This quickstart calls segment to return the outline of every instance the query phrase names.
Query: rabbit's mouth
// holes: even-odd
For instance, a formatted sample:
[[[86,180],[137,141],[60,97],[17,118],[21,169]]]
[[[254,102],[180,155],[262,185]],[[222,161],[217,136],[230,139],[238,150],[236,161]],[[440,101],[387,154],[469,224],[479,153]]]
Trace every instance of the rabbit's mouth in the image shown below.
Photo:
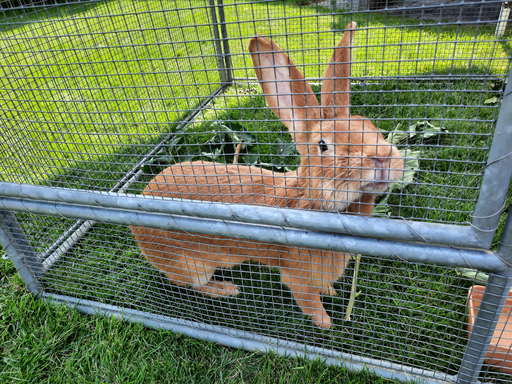
[[[373,180],[369,181],[363,186],[362,191],[365,192],[383,192],[387,190],[389,183],[386,181],[379,180],[377,179],[378,180]]]

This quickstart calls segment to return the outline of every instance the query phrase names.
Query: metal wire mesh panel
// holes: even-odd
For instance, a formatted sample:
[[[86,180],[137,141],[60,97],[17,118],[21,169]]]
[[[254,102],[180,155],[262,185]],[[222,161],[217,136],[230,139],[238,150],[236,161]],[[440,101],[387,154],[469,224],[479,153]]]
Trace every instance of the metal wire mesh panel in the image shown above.
[[[209,130],[214,136],[217,125],[208,125],[208,120],[221,121],[237,130],[243,128],[252,132],[260,126],[266,126],[253,143],[242,150],[242,162],[267,164],[276,171],[299,164],[297,154],[288,144],[292,141],[270,110],[264,108],[258,85],[240,79],[254,76],[253,64],[247,50],[247,39],[257,33],[270,36],[286,50],[307,78],[321,80],[327,63],[347,24],[357,20],[358,26],[353,48],[351,114],[366,116],[383,132],[396,131],[391,140],[397,143],[416,182],[405,194],[400,193],[402,185],[388,195],[387,202],[392,216],[455,223],[469,221],[478,195],[478,189],[499,103],[490,101],[503,84],[503,78],[508,72],[508,61],[500,43],[494,40],[493,26],[479,25],[475,29],[464,28],[452,23],[439,24],[436,20],[410,20],[399,14],[340,14],[313,7],[300,7],[293,9],[281,3],[269,3],[262,9],[246,4],[225,5],[226,21],[235,79],[239,79],[235,87],[224,94],[222,105],[210,110],[205,123],[191,127],[189,132]],[[225,162],[230,162],[234,146],[215,156]],[[271,142],[269,148],[263,148],[260,142]],[[314,91],[320,91],[320,86],[313,85]]]
[[[510,43],[505,28],[508,15],[500,0],[442,4],[432,1],[355,1],[343,2],[182,0],[137,2],[115,0],[107,1],[0,3],[0,137],[0,209],[19,211],[10,222],[30,257],[22,256],[46,295],[96,303],[107,310],[118,308],[249,341],[314,349],[324,356],[348,359],[442,381],[453,381],[468,354],[468,294],[483,276],[460,267],[473,267],[466,244],[489,256],[488,268],[489,292],[510,266],[501,254],[489,252],[490,243],[456,237],[468,230],[501,236],[505,217],[498,219],[511,198],[508,173],[495,191],[506,197],[488,202],[490,216],[474,214],[491,193],[482,185],[487,167],[510,157],[490,154],[510,67]],[[493,360],[506,360],[508,351],[485,356],[494,368],[483,368],[481,379],[510,380],[509,372]],[[420,246],[444,244],[456,261],[430,257]],[[362,256],[350,250],[366,235],[387,252],[371,247]],[[418,242],[410,257],[389,239]],[[472,219],[497,218],[484,229]],[[321,249],[307,247],[307,240],[318,234],[317,244]],[[179,208],[169,214],[165,202]],[[501,310],[505,301],[500,301],[492,310]],[[511,140],[505,131],[498,140]],[[429,237],[423,229],[436,228]],[[494,343],[508,340],[504,333]],[[471,302],[478,307],[483,295]],[[450,267],[432,265],[435,260]]]
[[[244,263],[232,268],[219,268],[214,275],[218,282],[233,282],[241,292],[235,297],[215,297],[203,294],[189,287],[172,284],[168,277],[150,266],[140,255],[139,249],[129,229],[125,227],[98,223],[83,241],[66,254],[41,280],[47,293],[65,295],[183,320],[187,323],[204,323],[207,330],[218,326],[235,329],[248,339],[260,337],[274,337],[286,342],[304,343],[310,346],[392,362],[418,368],[441,371],[448,375],[456,374],[467,342],[466,318],[466,302],[467,290],[475,280],[462,276],[460,270],[417,263],[408,263],[365,257],[358,263],[358,277],[357,294],[352,314],[347,318],[347,311],[356,261],[350,261],[344,276],[334,284],[332,294],[325,294],[323,302],[335,325],[330,331],[314,325],[295,303],[289,288],[284,284],[279,270],[256,262]],[[241,254],[244,247],[255,247],[255,242],[238,245]],[[189,241],[190,236],[183,233],[181,241]],[[25,217],[30,223],[33,218]]]
[[[108,190],[182,120],[192,110],[219,87],[219,75],[216,67],[215,52],[209,11],[202,2],[192,3],[176,2],[171,9],[157,3],[79,2],[61,6],[46,3],[33,7],[23,7],[19,10],[4,12],[1,27],[2,79],[2,155],[7,160],[2,163],[3,180],[87,189]]]

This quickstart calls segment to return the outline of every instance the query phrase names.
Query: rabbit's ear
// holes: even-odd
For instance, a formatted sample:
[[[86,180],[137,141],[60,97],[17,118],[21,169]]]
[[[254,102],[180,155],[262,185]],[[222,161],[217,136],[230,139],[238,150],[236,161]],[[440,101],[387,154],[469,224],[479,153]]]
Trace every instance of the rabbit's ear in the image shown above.
[[[249,47],[257,76],[268,104],[272,110],[288,128],[292,134],[296,144],[307,144],[308,120],[318,120],[320,116],[320,110],[318,102],[309,84],[287,55],[273,42],[265,38],[258,36],[250,40]],[[299,145],[298,149],[301,154],[305,154],[306,149]]]
[[[355,35],[356,22],[352,22],[346,26],[346,30],[340,42],[334,52],[324,74],[324,79],[321,92],[322,117],[325,119],[348,119],[350,116],[350,79],[351,67],[350,63],[351,59],[351,51],[350,47]]]

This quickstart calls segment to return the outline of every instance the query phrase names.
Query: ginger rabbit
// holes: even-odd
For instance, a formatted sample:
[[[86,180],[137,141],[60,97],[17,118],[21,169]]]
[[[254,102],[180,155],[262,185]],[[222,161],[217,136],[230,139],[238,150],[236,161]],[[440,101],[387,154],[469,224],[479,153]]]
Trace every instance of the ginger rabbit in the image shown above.
[[[358,116],[350,116],[350,47],[357,26],[355,22],[349,24],[325,71],[320,105],[308,83],[286,54],[273,42],[260,36],[250,39],[249,47],[256,72],[268,105],[287,127],[291,133],[301,157],[301,162],[297,170],[281,174],[256,167],[198,161],[172,165],[155,177],[144,190],[143,195],[235,204],[250,204],[305,209],[329,210],[361,215],[371,215],[374,197],[385,191],[389,183],[398,180],[403,170],[403,162],[397,148],[386,141],[370,121]],[[217,268],[226,268],[251,260],[280,268],[282,282],[290,288],[297,303],[305,314],[310,316],[316,326],[331,328],[331,319],[321,303],[321,293],[333,293],[332,285],[343,273],[350,254],[287,246],[205,235],[199,235],[133,226],[132,231],[145,257],[174,283],[183,286],[191,286],[198,291],[213,296],[237,295],[239,288],[229,282],[212,280],[212,275]]]

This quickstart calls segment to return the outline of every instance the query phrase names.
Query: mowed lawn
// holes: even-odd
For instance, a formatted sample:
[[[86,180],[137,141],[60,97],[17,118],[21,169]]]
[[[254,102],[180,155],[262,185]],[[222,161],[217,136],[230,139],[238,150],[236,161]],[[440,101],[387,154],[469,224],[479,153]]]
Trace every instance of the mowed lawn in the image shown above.
[[[219,122],[250,139],[241,153],[240,162],[282,171],[296,167],[298,158],[285,127],[267,109],[259,87],[244,80],[228,88],[184,130],[178,125],[197,105],[221,86],[210,12],[203,1],[115,1],[55,7],[47,11],[41,7],[0,15],[0,132],[0,175],[7,181],[107,191],[158,142],[169,140],[142,177],[128,192],[139,193],[153,176],[170,163],[199,158],[231,163],[236,144],[232,134],[218,135]],[[351,20],[359,23],[353,56],[352,114],[368,116],[383,132],[406,131],[415,122],[426,121],[440,129],[433,137],[407,136],[397,144],[414,166],[414,181],[383,196],[386,216],[460,224],[471,219],[499,104],[484,102],[501,95],[510,52],[507,43],[494,42],[493,26],[420,25],[419,21],[392,14],[333,14],[328,9],[285,2],[264,3],[226,1],[226,24],[235,79],[255,78],[246,48],[250,37],[258,33],[272,36],[312,82],[318,83],[334,46]],[[351,322],[343,320],[355,263],[335,286],[339,295],[323,299],[335,325],[333,333],[316,329],[302,313],[280,281],[279,272],[252,262],[218,274],[245,287],[241,297],[215,300],[172,285],[140,256],[139,250],[126,226],[99,224],[42,279],[48,291],[235,328],[361,354],[455,374],[465,346],[465,296],[472,283],[454,269],[364,257],[359,272],[359,292]],[[27,293],[9,260],[0,260],[0,382],[180,382],[387,383],[369,372],[353,374],[322,362],[279,357],[271,354],[244,352],[112,319],[85,316],[37,301]],[[43,251],[75,221],[19,214],[19,218],[38,251]],[[427,76],[436,75],[436,81],[411,80],[408,76]],[[465,77],[491,74],[486,80]]]

